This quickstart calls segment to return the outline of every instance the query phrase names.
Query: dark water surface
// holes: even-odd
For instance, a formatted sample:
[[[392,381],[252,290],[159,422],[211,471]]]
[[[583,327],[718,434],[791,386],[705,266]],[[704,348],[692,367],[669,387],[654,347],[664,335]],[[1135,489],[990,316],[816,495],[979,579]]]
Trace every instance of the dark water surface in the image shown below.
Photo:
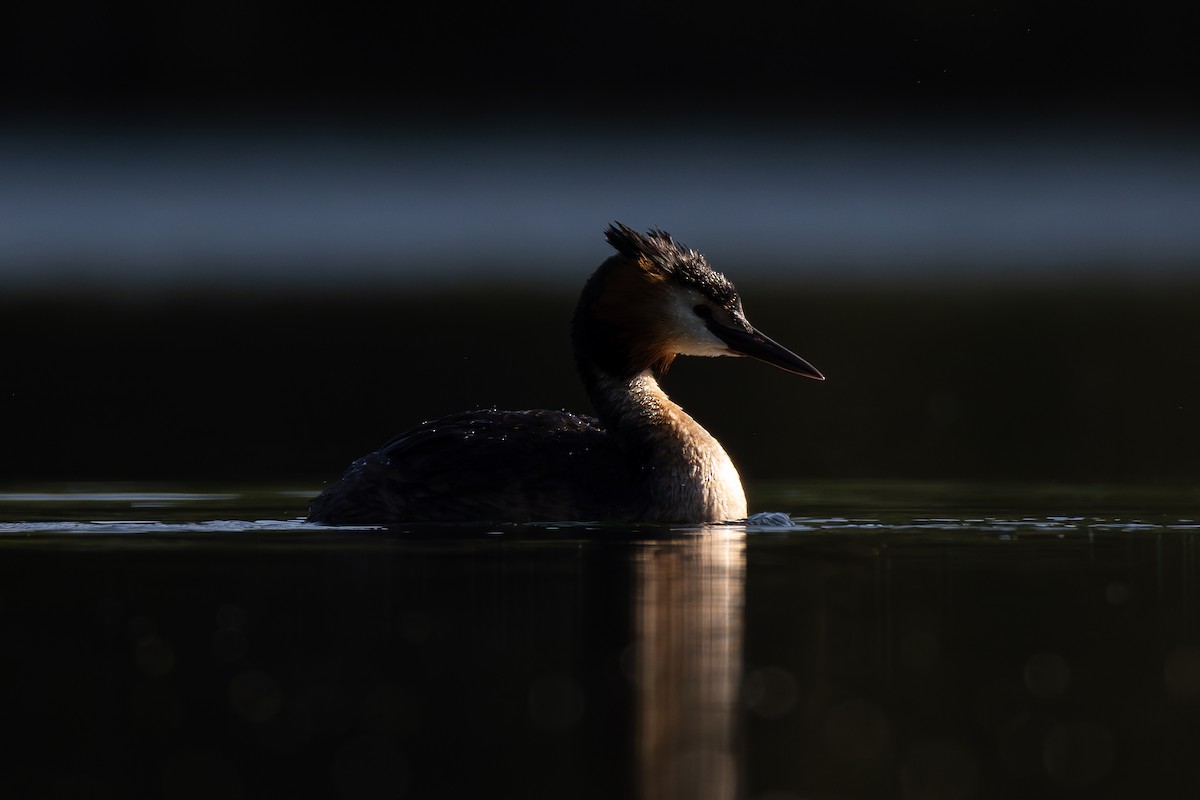
[[[48,487],[0,493],[0,612],[7,725],[19,733],[2,779],[6,796],[222,798],[315,796],[344,797],[749,798],[1192,797],[1200,785],[1200,594],[1197,582],[1200,491],[1119,487],[842,483],[761,485],[752,494],[752,507],[794,512],[790,520],[704,527],[555,525],[389,530],[319,528],[299,522],[308,488]]]

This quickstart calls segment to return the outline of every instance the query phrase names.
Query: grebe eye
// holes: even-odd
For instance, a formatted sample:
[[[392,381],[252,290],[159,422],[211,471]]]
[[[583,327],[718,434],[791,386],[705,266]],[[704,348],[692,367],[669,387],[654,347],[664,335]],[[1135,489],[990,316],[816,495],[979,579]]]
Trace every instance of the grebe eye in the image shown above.
[[[711,308],[703,304],[701,304],[694,307],[694,313],[703,319],[707,320],[712,318],[712,312]]]

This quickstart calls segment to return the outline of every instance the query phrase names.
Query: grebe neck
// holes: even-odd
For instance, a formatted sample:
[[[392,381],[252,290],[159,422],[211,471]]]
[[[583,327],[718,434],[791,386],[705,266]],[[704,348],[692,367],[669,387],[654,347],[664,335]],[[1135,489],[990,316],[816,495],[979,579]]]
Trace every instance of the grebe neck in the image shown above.
[[[747,514],[745,496],[737,470],[720,443],[665,393],[652,371],[646,370],[627,378],[616,377],[581,359],[580,371],[590,398],[602,423],[640,468],[640,475],[649,507],[645,518],[663,521],[726,521],[745,518]]]

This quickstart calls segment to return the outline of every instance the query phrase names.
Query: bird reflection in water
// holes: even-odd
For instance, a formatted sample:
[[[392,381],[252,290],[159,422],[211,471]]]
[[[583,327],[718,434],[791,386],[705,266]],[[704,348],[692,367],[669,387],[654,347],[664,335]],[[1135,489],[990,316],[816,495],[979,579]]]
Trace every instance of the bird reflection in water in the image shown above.
[[[634,562],[634,645],[630,670],[637,686],[635,727],[636,771],[640,797],[650,799],[731,800],[739,795],[740,773],[738,704],[741,670],[745,568],[745,530],[727,525],[702,529],[687,538],[645,542]]]

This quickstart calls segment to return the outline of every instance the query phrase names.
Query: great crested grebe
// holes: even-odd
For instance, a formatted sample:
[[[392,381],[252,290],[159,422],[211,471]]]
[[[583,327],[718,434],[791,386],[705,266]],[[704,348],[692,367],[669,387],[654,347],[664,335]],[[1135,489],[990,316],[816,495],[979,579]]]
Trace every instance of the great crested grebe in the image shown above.
[[[577,367],[599,419],[551,410],[463,412],[421,424],[350,465],[342,477],[311,502],[308,520],[328,524],[385,524],[407,522],[643,521],[662,522],[717,522],[746,518],[747,506],[738,472],[720,443],[667,396],[657,382],[677,356],[749,356],[789,372],[822,381],[824,377],[808,362],[755,330],[745,316],[735,287],[700,254],[676,243],[668,233],[654,229],[643,235],[619,223],[606,229],[606,239],[617,251],[586,282],[572,320],[572,340]]]

